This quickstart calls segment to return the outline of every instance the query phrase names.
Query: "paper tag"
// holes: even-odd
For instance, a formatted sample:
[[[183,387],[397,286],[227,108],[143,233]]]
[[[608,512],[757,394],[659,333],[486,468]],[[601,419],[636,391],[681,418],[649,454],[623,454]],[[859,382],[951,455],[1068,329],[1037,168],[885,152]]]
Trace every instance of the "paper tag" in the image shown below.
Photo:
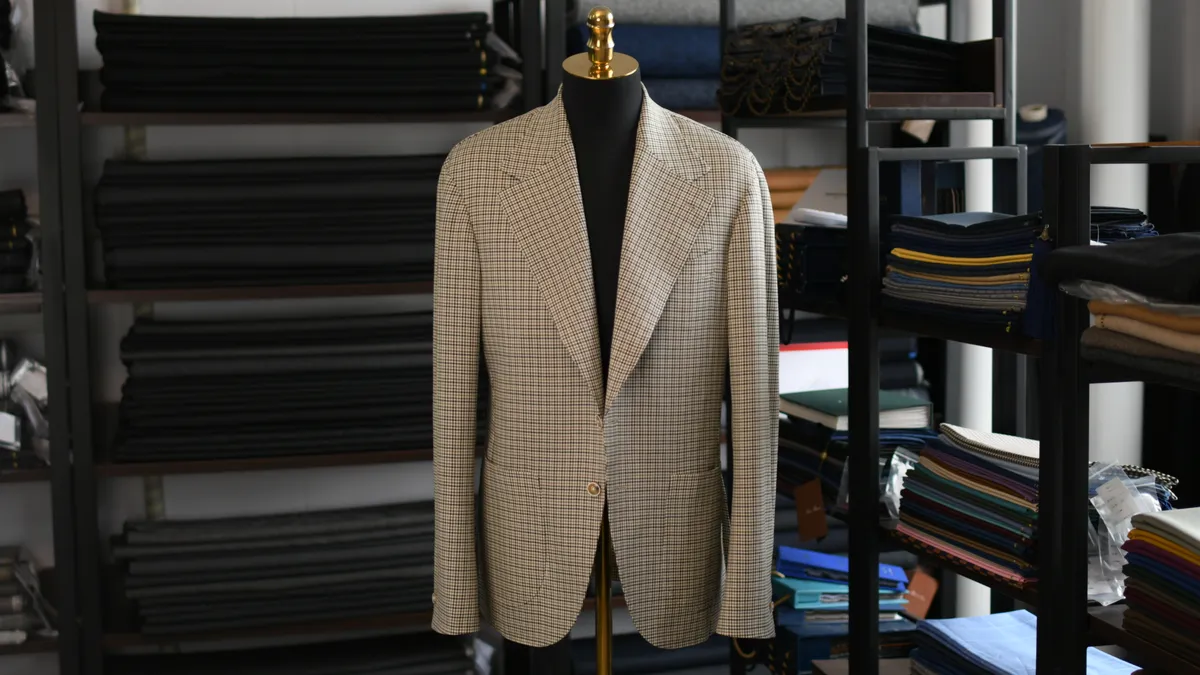
[[[828,526],[821,488],[820,479],[813,479],[795,488],[793,492],[797,512],[799,537],[801,541],[809,541],[824,538],[828,533]]]
[[[1111,526],[1122,522],[1141,512],[1136,498],[1120,478],[1115,478],[1097,487],[1097,496],[1103,499],[1104,507],[1102,513],[1107,514],[1104,521]]]
[[[920,568],[917,568],[911,573],[907,591],[905,596],[908,601],[904,609],[905,613],[918,620],[923,620],[927,615],[940,585],[937,580]]]
[[[9,449],[20,449],[20,420],[15,416],[6,412],[0,412],[0,446]]]
[[[476,636],[473,641],[474,652],[475,670],[476,675],[490,675],[492,668],[492,658],[495,648],[490,644]]]

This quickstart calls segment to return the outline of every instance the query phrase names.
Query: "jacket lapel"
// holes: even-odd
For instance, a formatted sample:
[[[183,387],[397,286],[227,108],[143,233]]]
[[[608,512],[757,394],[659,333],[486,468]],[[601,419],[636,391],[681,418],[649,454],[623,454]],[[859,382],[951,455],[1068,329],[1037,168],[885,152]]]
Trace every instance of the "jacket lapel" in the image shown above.
[[[714,203],[713,195],[693,183],[708,170],[702,159],[688,146],[671,115],[645,96],[638,131],[620,265],[612,345],[604,410],[610,408],[644,352],[675,284],[675,280],[691,254],[694,241]]]
[[[603,402],[603,380],[589,245],[573,148],[560,98],[556,98],[529,121],[525,137],[508,159],[505,171],[519,180],[501,194],[500,200],[516,239],[523,252],[531,273],[539,287],[563,344],[585,379],[598,408]]]

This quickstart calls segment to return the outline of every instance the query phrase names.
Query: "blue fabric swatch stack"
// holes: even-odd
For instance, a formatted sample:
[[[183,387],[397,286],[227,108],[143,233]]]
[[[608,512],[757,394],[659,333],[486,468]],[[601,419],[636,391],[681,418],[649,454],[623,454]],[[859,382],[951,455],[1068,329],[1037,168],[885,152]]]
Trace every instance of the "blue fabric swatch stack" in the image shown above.
[[[1091,208],[1091,238],[1105,244],[1156,236],[1159,234],[1153,224],[1149,222],[1146,214],[1138,209],[1120,207],[1095,206]]]
[[[1013,216],[987,212],[964,213],[922,216],[892,216],[883,294],[885,306],[902,311],[916,312],[941,319],[1000,326],[1006,331],[1012,331],[1026,309],[1029,293],[1035,282],[1031,279],[1035,250],[1041,247],[1043,227],[1039,215]]]
[[[618,51],[634,57],[639,63],[643,81],[651,98],[661,106],[674,110],[708,110],[717,108],[716,91],[720,85],[721,53],[720,28],[715,26],[649,25],[618,23],[612,35]],[[572,54],[585,52],[589,34],[585,24],[569,27],[567,38],[567,53]]]
[[[912,672],[916,675],[1032,675],[1036,674],[1037,618],[1024,609],[1012,612],[974,617],[921,621],[918,626],[916,640],[919,648],[912,653]],[[1087,671],[1089,675],[1131,675],[1138,667],[1094,648],[1087,648]]]

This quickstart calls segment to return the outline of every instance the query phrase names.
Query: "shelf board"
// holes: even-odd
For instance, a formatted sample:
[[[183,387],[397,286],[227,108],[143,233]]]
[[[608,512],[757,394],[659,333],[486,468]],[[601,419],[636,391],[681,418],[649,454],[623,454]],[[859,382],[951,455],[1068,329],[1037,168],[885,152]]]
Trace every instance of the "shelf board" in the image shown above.
[[[1192,391],[1200,392],[1200,382],[1181,377],[1141,370],[1108,363],[1081,360],[1081,369],[1087,382],[1092,383],[1133,382],[1145,382],[1166,385]]]
[[[0,657],[17,655],[36,654],[55,653],[58,649],[58,639],[54,637],[43,637],[35,635],[31,635],[24,643],[17,645],[0,645]]]
[[[36,126],[36,117],[31,114],[19,112],[6,112],[0,114],[0,128],[31,128]]]
[[[1089,609],[1091,634],[1106,642],[1115,644],[1131,652],[1136,658],[1139,665],[1155,671],[1159,670],[1176,675],[1200,675],[1200,664],[1190,663],[1184,658],[1176,655],[1125,631],[1123,627],[1123,620],[1126,609],[1126,605],[1111,605],[1107,607],[1098,607]]]
[[[22,315],[40,314],[42,304],[42,295],[40,291],[27,292],[7,293],[0,294],[0,314]]]
[[[359,466],[426,461],[432,459],[432,450],[421,449],[333,454],[299,455],[277,457],[174,461],[132,462],[105,462],[95,464],[95,474],[104,477],[145,476],[191,474],[206,474],[352,466]]]
[[[260,640],[284,637],[327,635],[346,633],[390,632],[423,627],[428,629],[432,618],[431,612],[394,614],[301,624],[221,631],[162,636],[151,636],[138,633],[110,633],[103,636],[102,644],[105,651],[112,651],[151,647],[175,649],[178,645],[214,642]]]
[[[994,92],[871,92],[868,97],[868,106],[865,112],[868,121],[902,121],[910,119],[949,120],[988,120],[1003,119],[1007,111],[997,104]],[[730,118],[735,127],[801,128],[810,127],[825,128],[846,125],[847,112],[844,97],[830,97],[821,108],[792,115],[738,116]]]
[[[432,281],[415,282],[392,282],[386,283],[283,286],[252,286],[213,288],[143,289],[134,290],[104,289],[88,290],[87,295],[89,304],[102,304],[247,300],[386,296],[391,295],[418,295],[432,293]]]
[[[850,671],[849,659],[835,659],[831,660],[813,660],[812,665],[812,671],[814,675],[849,675]],[[879,666],[878,671],[880,675],[908,675],[911,671],[911,659],[879,659]]]
[[[514,116],[511,110],[484,110],[478,111],[395,113],[323,113],[289,112],[281,113],[259,112],[105,112],[85,111],[81,113],[81,121],[84,126],[214,126],[237,125],[327,125],[350,124],[403,124],[460,122],[497,123]]]
[[[0,483],[16,483],[49,481],[51,478],[51,467],[37,467],[39,468],[15,469],[0,469]]]
[[[885,536],[896,542],[899,546],[917,555],[931,565],[949,571],[988,587],[1009,597],[1033,607],[1038,605],[1036,588],[1022,588],[988,576],[977,571],[969,565],[947,556],[936,553],[921,546],[897,532],[889,525],[880,524]]]

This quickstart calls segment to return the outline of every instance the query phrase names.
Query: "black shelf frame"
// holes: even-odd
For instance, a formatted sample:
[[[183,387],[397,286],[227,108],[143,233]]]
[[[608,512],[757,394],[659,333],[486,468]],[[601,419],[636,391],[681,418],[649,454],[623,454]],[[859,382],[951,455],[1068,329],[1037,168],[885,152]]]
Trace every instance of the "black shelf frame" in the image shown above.
[[[1060,544],[1043,551],[1045,576],[1045,606],[1039,618],[1039,641],[1053,639],[1061,659],[1050,672],[1084,673],[1086,665],[1087,630],[1128,649],[1152,667],[1166,668],[1170,672],[1188,672],[1176,668],[1183,660],[1124,632],[1121,610],[1113,608],[1088,612],[1086,606],[1087,537],[1085,528],[1090,428],[1090,383],[1133,381],[1156,382],[1193,390],[1200,390],[1196,383],[1132,369],[1085,361],[1080,354],[1080,335],[1091,323],[1086,301],[1057,292],[1058,338],[1051,355],[1056,391],[1052,416],[1062,419],[1052,456],[1043,445],[1043,485],[1055,485],[1054,491],[1043,491],[1039,522],[1047,516],[1046,498],[1052,496],[1052,516]],[[1098,164],[1200,163],[1200,143],[1142,143],[1134,144],[1046,146],[1046,206],[1057,227],[1057,246],[1090,245],[1091,168]],[[1053,473],[1046,477],[1048,463]]]
[[[429,460],[430,450],[275,458],[208,462],[108,463],[92,396],[95,361],[92,351],[90,313],[114,304],[152,306],[156,303],[269,300],[349,297],[426,295],[432,292],[432,282],[127,290],[91,287],[88,202],[84,170],[85,135],[89,130],[109,127],[271,125],[323,126],[328,125],[464,123],[495,124],[514,116],[511,110],[435,113],[196,113],[142,113],[81,110],[76,1],[35,0],[38,60],[38,127],[49,130],[39,145],[42,192],[43,229],[52,235],[43,255],[54,252],[57,261],[44,267],[44,277],[58,279],[37,302],[45,316],[47,335],[61,336],[58,355],[50,354],[51,397],[62,402],[55,416],[71,433],[53,433],[56,539],[62,617],[70,617],[59,641],[61,675],[100,675],[105,672],[107,651],[126,647],[165,646],[183,642],[209,642],[230,637],[209,634],[189,636],[187,640],[158,641],[139,635],[111,631],[104,609],[108,585],[102,555],[98,494],[100,481],[123,476],[159,477],[166,475],[316,468]],[[525,111],[543,103],[543,28],[539,5],[529,0],[495,0],[495,27],[522,56],[523,93],[517,104]],[[394,617],[371,617],[327,627],[326,633],[354,632],[365,626],[388,631],[409,630],[428,623],[427,613]],[[0,126],[28,126],[29,116],[1,115]],[[261,632],[263,637],[305,634],[312,627]],[[0,297],[0,314],[11,310]]]

